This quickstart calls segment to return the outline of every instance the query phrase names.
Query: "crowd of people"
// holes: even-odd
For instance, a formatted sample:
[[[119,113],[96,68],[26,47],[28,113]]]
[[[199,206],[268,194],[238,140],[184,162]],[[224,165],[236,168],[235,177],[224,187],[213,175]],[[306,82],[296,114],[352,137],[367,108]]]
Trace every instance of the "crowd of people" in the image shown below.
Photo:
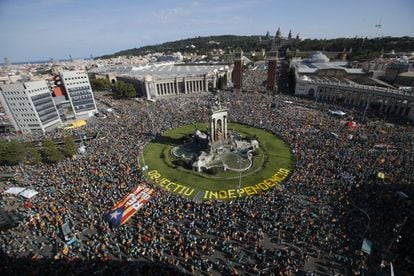
[[[267,65],[262,63],[260,63],[250,70],[246,71],[243,75],[242,82],[243,80],[243,89],[245,89],[248,91],[261,92],[265,92],[267,88],[266,89],[267,73]]]
[[[414,181],[413,128],[405,122],[389,122],[372,117],[365,123],[353,127],[345,126],[348,120],[358,120],[362,111],[348,109],[346,118],[332,116],[326,110],[337,107],[331,104],[286,96],[249,93],[220,92],[220,97],[229,104],[229,120],[269,130],[284,139],[291,147],[295,160],[295,166],[289,179],[283,183],[283,188],[270,190],[257,196],[247,197],[230,203],[218,201],[196,202],[164,190],[146,179],[138,165],[145,143],[166,131],[182,125],[207,121],[211,96],[192,96],[148,102],[116,100],[102,93],[96,93],[98,108],[103,110],[110,106],[113,111],[105,118],[96,119],[82,131],[98,133],[96,139],[85,142],[87,152],[56,164],[2,168],[17,173],[20,185],[34,188],[40,193],[30,200],[30,208],[19,198],[2,195],[0,206],[18,218],[15,227],[0,234],[0,251],[3,261],[0,270],[16,273],[30,272],[36,269],[36,262],[48,262],[48,271],[62,271],[66,265],[81,273],[93,271],[100,273],[141,271],[147,273],[181,273],[266,274],[293,275],[302,270],[311,273],[307,265],[312,258],[328,260],[327,273],[332,275],[389,269],[391,260],[400,272],[407,272],[412,266],[412,253],[409,249],[410,244],[396,240],[412,240],[413,227],[411,199],[414,195],[412,185]],[[113,205],[139,183],[144,183],[156,189],[156,195],[129,222],[119,228],[111,228],[104,216]],[[59,228],[65,221],[72,221],[76,241],[68,246],[62,239]],[[369,255],[360,250],[363,237],[373,242],[373,253]],[[383,173],[386,177],[378,178],[377,173]],[[32,258],[29,262],[21,262],[26,258]]]

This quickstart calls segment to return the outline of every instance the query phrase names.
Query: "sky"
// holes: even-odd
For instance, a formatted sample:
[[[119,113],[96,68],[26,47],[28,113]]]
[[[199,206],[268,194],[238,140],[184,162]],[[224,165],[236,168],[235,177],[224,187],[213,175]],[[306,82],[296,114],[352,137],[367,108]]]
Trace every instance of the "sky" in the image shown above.
[[[375,25],[382,24],[382,35],[387,36],[414,36],[414,0],[408,0],[281,0],[171,0],[167,1],[155,0],[24,0],[0,0],[0,63],[5,56],[12,62],[56,59],[79,58],[109,54],[122,50],[198,36],[230,34],[241,35],[265,35],[267,30],[273,35],[279,26],[285,37],[290,29],[295,36],[298,32],[302,38],[327,38],[365,36],[374,37],[377,31]]]

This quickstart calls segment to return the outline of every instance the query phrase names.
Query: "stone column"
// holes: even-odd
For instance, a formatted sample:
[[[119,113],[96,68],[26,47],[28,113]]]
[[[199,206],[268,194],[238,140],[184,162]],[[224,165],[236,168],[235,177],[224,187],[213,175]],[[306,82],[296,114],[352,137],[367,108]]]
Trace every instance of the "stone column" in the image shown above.
[[[158,84],[155,84],[155,91],[157,96],[159,96],[159,91]]]
[[[213,142],[215,142],[215,119],[213,118],[211,122],[211,137],[212,135],[211,140]]]
[[[391,111],[392,101],[389,97],[387,100],[387,105],[385,111],[388,113]]]
[[[402,114],[403,104],[403,100],[399,100],[401,101],[398,101],[397,105],[396,112],[397,115],[401,115]]]
[[[207,74],[206,76],[205,74],[204,79],[204,91],[208,91]]]
[[[391,113],[394,114],[397,108],[398,102],[399,101],[395,100],[393,102]]]
[[[175,79],[175,84],[176,94],[177,94],[181,93],[179,91],[178,79]]]
[[[149,86],[147,81],[143,82],[145,83],[145,94],[148,100],[150,98],[149,94],[150,96],[149,90]]]
[[[228,132],[227,127],[227,116],[224,116],[224,138],[227,139],[228,138],[227,135],[227,130]]]
[[[381,99],[380,108],[379,106],[379,111],[382,112],[384,107],[384,99]]]
[[[405,116],[405,114],[407,111],[408,105],[409,107],[409,102],[407,101],[406,105],[405,103],[403,109],[401,113],[402,116]]]
[[[189,93],[187,91],[187,82],[184,76],[183,80],[184,84],[184,88],[185,94]]]

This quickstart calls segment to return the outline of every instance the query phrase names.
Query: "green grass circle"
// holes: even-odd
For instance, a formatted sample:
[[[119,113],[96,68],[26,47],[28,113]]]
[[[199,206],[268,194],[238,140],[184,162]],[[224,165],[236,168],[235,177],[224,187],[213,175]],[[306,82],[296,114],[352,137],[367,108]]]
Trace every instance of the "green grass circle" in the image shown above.
[[[240,197],[253,196],[274,188],[279,188],[281,184],[289,175],[293,167],[293,156],[289,147],[284,141],[268,131],[241,124],[233,123],[228,123],[228,129],[237,131],[243,135],[248,135],[255,136],[259,142],[260,147],[258,156],[254,158],[253,165],[249,170],[241,174],[241,184],[239,189],[240,177],[240,173],[230,171],[224,172],[214,175],[196,172],[179,167],[173,165],[172,160],[171,149],[179,143],[181,138],[189,134],[193,134],[196,128],[206,132],[207,126],[206,122],[192,125],[186,125],[167,131],[161,136],[154,139],[147,144],[144,150],[143,156],[139,162],[141,166],[146,165],[147,167],[145,174],[148,180],[152,181],[166,190],[197,201],[210,200],[222,200],[226,201],[236,199]]]

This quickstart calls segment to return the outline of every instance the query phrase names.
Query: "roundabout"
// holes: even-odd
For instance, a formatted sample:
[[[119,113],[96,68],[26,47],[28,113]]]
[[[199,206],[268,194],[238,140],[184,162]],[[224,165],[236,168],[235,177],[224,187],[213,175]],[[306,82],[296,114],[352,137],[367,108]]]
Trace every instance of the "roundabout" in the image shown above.
[[[293,156],[289,147],[284,141],[268,131],[236,123],[228,123],[229,133],[234,133],[244,139],[253,139],[258,141],[259,146],[249,153],[249,158],[242,158],[243,155],[247,156],[247,151],[243,153],[235,151],[224,153],[216,160],[202,170],[189,166],[184,161],[193,155],[193,151],[198,150],[195,145],[182,149],[182,145],[189,144],[189,140],[195,132],[199,133],[208,130],[208,123],[199,123],[191,125],[186,125],[167,131],[147,144],[139,165],[147,167],[145,175],[148,180],[153,182],[165,190],[196,201],[217,200],[229,201],[244,197],[257,195],[275,188],[280,189],[283,182],[287,179],[293,168]],[[181,153],[184,158],[178,158]]]

